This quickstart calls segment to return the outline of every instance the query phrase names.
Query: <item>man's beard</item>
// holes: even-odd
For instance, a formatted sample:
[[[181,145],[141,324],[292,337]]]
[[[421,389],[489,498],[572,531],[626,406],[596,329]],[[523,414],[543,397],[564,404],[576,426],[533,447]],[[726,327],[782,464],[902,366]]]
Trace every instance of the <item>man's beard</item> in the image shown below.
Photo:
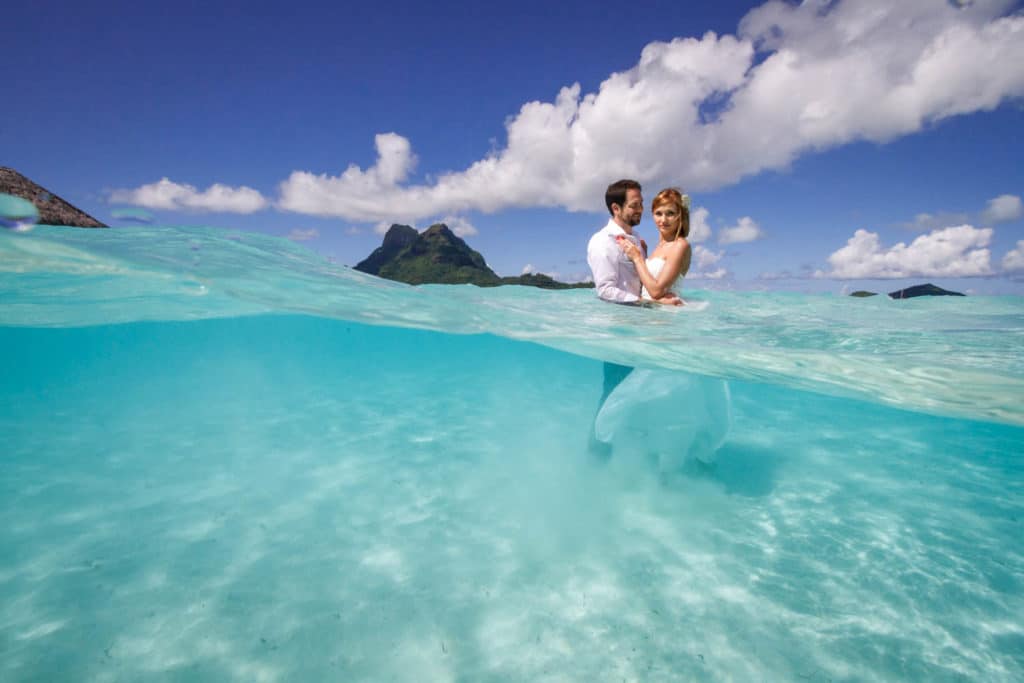
[[[642,219],[642,216],[637,216],[631,217],[626,220],[627,224],[633,227],[638,226]]]

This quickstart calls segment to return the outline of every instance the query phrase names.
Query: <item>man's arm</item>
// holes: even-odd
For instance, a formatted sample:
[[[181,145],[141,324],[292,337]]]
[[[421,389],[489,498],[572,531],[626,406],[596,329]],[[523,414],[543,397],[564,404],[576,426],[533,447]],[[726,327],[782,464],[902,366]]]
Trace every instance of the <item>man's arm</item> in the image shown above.
[[[639,296],[620,288],[617,284],[617,262],[621,252],[609,235],[602,233],[592,238],[588,246],[588,261],[594,280],[595,288],[599,297],[604,300],[623,303],[639,301]]]

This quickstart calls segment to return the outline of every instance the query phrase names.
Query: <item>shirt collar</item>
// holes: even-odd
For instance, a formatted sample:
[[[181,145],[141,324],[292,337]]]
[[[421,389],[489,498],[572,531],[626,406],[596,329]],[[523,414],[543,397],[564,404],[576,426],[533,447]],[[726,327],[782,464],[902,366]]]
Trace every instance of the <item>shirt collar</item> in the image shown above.
[[[605,228],[605,230],[614,234],[627,234],[625,230],[614,221],[614,219],[609,219],[608,223]]]
[[[610,218],[607,225],[605,226],[604,230],[610,234],[616,235],[620,234],[625,236],[634,240],[639,240],[639,236],[635,231],[631,234],[629,234],[611,218]]]

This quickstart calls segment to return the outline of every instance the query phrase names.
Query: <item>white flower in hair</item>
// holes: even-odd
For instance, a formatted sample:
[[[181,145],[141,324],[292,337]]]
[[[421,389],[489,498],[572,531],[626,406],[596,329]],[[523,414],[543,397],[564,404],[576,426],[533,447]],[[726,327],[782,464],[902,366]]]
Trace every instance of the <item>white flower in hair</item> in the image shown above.
[[[682,205],[685,209],[689,210],[690,206],[690,199],[689,195],[685,194],[681,194],[681,201]]]

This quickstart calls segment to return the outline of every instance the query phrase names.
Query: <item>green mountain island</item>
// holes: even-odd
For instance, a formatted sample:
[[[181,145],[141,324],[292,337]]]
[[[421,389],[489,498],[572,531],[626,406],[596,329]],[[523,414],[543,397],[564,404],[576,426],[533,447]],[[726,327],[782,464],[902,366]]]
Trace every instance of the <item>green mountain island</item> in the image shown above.
[[[381,277],[414,285],[425,284],[472,284],[484,287],[507,285],[523,285],[551,289],[592,288],[592,283],[562,283],[542,274],[500,277],[488,267],[482,255],[471,248],[444,224],[440,223],[431,226],[422,233],[407,225],[393,224],[385,234],[382,245],[355,266],[356,270]]]
[[[923,296],[966,296],[961,293],[944,289],[928,282],[927,284],[917,285],[889,293],[888,296],[894,299],[902,299],[913,298]],[[850,296],[859,297],[867,297],[874,296],[878,293],[862,290],[858,290],[850,294]]]

